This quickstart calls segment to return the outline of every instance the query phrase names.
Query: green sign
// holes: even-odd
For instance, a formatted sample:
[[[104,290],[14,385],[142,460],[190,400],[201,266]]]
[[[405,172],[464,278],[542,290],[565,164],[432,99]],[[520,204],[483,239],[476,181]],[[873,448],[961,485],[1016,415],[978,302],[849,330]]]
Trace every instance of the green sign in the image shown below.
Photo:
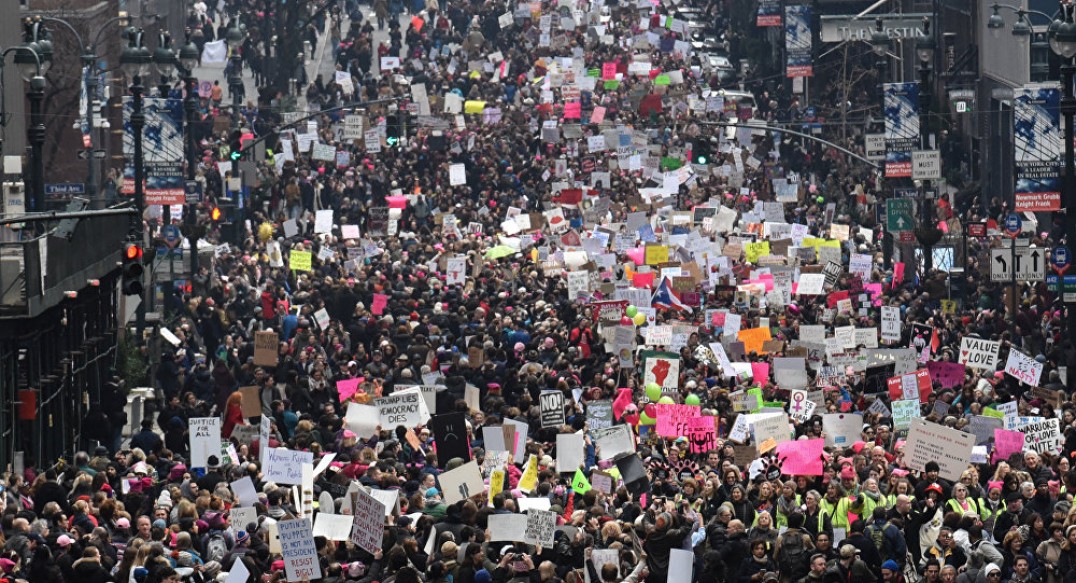
[[[891,198],[886,201],[887,221],[887,229],[891,232],[896,232],[909,231],[913,230],[915,225],[913,215],[913,201],[909,199],[897,199]]]

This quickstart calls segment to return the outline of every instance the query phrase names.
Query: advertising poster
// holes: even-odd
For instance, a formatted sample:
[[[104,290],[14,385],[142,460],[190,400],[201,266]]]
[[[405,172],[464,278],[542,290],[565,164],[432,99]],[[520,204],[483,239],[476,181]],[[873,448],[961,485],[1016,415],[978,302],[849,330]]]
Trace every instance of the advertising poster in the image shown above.
[[[917,82],[884,84],[885,146],[886,144],[885,177],[892,178],[911,177],[911,152],[920,148],[920,135],[918,109],[919,105],[919,88]]]
[[[811,23],[812,11],[810,6],[802,5],[790,5],[785,7],[786,76],[790,78],[813,76],[812,53],[812,38]]]
[[[1014,156],[1016,169],[1015,211],[1020,212],[1058,211],[1061,207],[1060,182],[1060,158],[1063,143],[1060,126],[1060,88],[1031,84],[1014,90],[1013,120]]]
[[[184,113],[182,100],[143,97],[142,109],[145,119],[143,130],[143,156],[145,171],[144,198],[147,205],[157,204],[180,205],[185,204],[185,181],[183,173],[184,155],[183,123]],[[123,120],[124,128],[123,151],[126,162],[124,169],[123,193],[131,196],[134,192],[134,138],[131,116],[133,112],[133,97],[126,95],[123,99]]]
[[[772,27],[781,26],[782,22],[781,17],[781,3],[776,0],[760,0],[757,13],[756,22],[756,26],[761,27]]]

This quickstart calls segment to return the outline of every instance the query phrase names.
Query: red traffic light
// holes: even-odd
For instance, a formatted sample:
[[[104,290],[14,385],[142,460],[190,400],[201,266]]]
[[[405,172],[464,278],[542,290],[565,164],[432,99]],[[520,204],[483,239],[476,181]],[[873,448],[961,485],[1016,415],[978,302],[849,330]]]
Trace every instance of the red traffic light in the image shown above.
[[[133,244],[127,244],[124,251],[124,255],[126,259],[132,261],[141,260],[143,254],[143,250],[139,245]]]
[[[222,210],[218,207],[213,207],[210,212],[210,216],[211,220],[215,222],[220,220],[222,216]]]

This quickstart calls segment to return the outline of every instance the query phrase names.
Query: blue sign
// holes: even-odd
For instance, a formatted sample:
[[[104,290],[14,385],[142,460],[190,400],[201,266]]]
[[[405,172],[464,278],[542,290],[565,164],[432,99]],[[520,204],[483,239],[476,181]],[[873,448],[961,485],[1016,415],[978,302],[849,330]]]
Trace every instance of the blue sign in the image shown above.
[[[180,241],[182,237],[181,233],[178,227],[174,225],[166,225],[161,230],[162,237],[166,245],[170,248],[175,248]]]
[[[1016,237],[1021,232],[1022,226],[1022,221],[1019,215],[1015,213],[1011,213],[1006,216],[1004,223],[1004,228],[1010,237]]]
[[[84,183],[45,183],[45,194],[47,199],[67,199],[73,196],[80,195],[84,195],[86,191]]]
[[[202,202],[202,184],[195,180],[189,180],[185,182],[185,200],[186,204],[196,204]]]
[[[1059,246],[1054,248],[1051,254],[1051,264],[1058,273],[1064,273],[1069,268],[1071,261],[1071,256],[1067,247],[1065,246]]]

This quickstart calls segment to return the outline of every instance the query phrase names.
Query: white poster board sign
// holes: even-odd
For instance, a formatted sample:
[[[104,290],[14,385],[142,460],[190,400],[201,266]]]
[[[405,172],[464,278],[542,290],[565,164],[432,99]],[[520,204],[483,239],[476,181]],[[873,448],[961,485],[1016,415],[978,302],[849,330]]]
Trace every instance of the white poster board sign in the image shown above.
[[[207,468],[209,456],[214,456],[218,465],[221,452],[221,419],[217,417],[206,417],[202,418],[190,418],[189,423],[190,457],[191,467],[200,468]]]
[[[975,442],[975,435],[918,419],[912,419],[904,452],[906,467],[920,471],[925,471],[925,465],[931,461],[936,461],[940,467],[939,476],[945,480],[958,481],[962,472],[967,469]]]
[[[309,518],[303,518],[277,522],[278,530],[287,579],[292,582],[321,579],[322,575],[312,533],[311,524]]]
[[[268,448],[265,456],[264,479],[278,484],[291,485],[297,485],[302,483],[302,469],[304,464],[313,464],[313,452],[294,451],[286,448]]]

